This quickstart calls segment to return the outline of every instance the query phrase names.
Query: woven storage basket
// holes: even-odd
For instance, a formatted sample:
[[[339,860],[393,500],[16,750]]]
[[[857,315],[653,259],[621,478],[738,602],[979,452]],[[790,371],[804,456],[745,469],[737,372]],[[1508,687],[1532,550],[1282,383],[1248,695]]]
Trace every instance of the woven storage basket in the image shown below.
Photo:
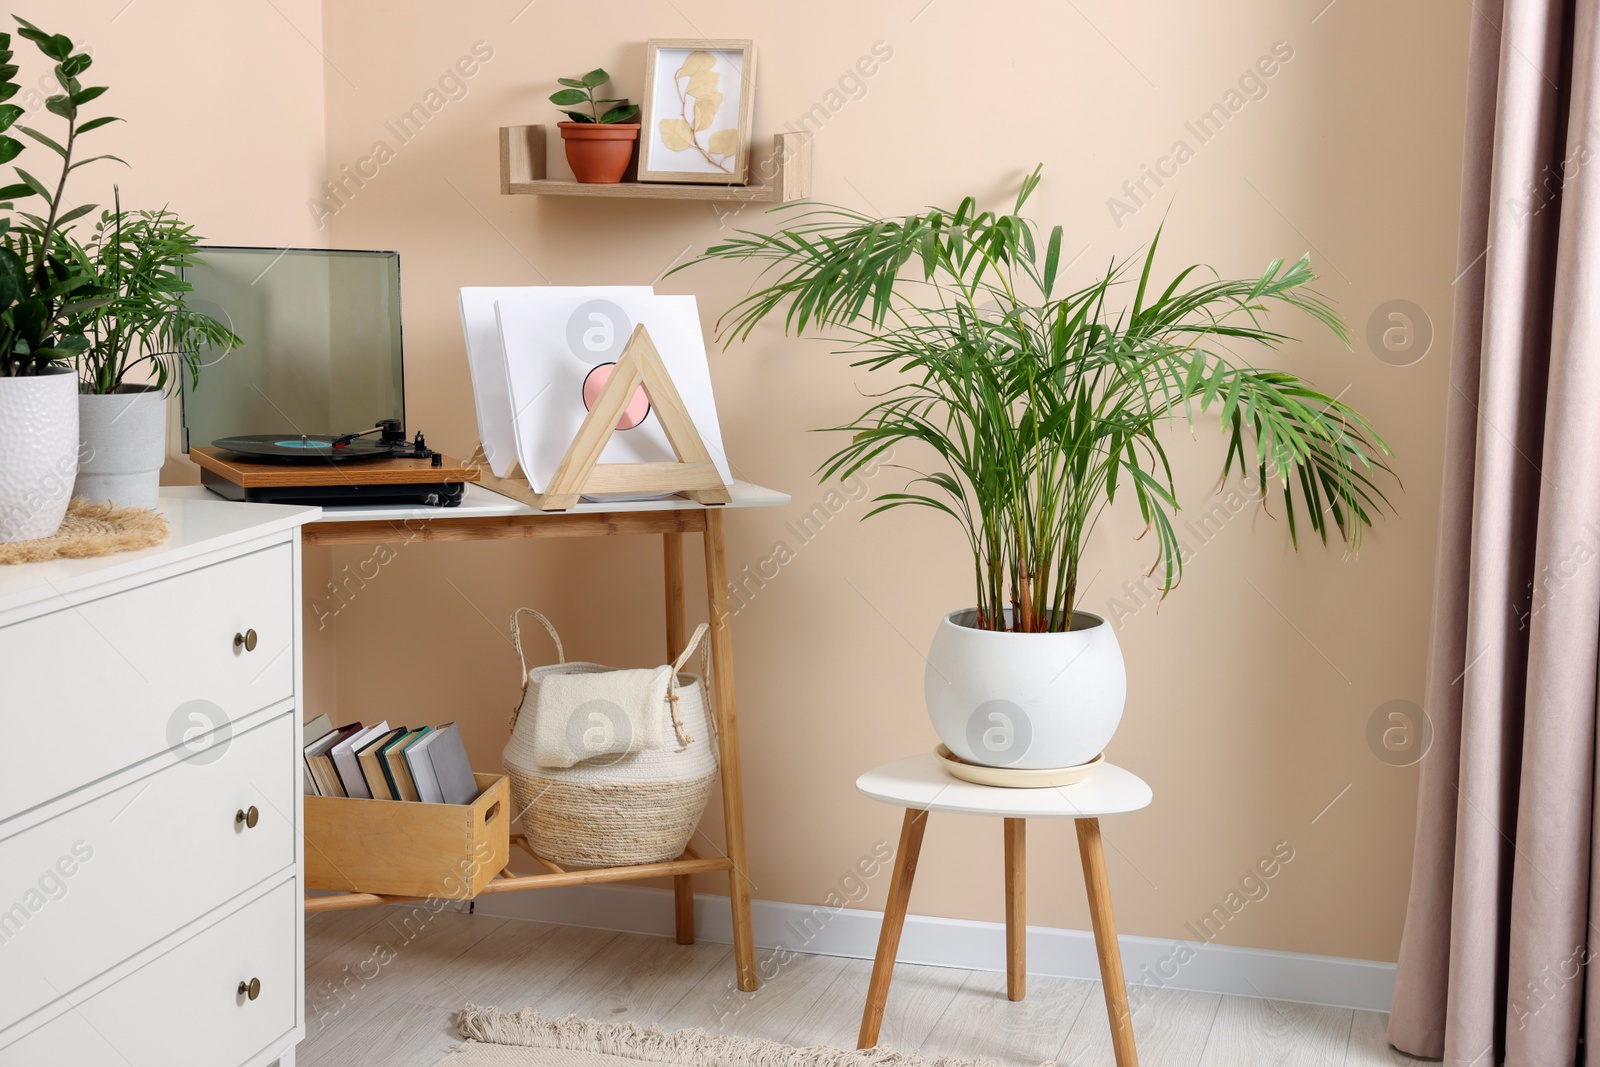
[[[524,690],[520,706],[511,719],[511,736],[502,756],[511,783],[512,801],[533,851],[562,866],[601,867],[658,862],[678,858],[693,835],[709,798],[717,773],[716,737],[702,678],[679,672],[661,709],[664,747],[619,756],[602,756],[565,768],[542,768],[534,758],[534,732],[540,682],[557,674],[596,673],[614,669],[596,663],[565,661],[562,643],[552,624],[540,613],[524,607],[512,615],[511,626],[523,672]],[[528,668],[522,648],[518,617],[525,613],[541,622],[555,643],[558,663]],[[673,668],[680,669],[700,639],[703,626]],[[677,716],[672,715],[675,692]]]

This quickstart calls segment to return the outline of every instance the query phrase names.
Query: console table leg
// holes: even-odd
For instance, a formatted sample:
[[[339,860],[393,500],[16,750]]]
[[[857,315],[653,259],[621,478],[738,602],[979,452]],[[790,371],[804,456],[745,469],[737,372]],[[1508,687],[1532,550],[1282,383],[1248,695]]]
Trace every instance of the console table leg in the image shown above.
[[[877,1043],[919,854],[927,823],[928,811],[921,809],[906,809],[882,925],[861,1026],[858,1038],[858,1049],[872,1048]]]
[[[1007,980],[1008,998],[1012,1001],[1022,1001],[1026,994],[1026,893],[1025,818],[1004,818],[1007,960]]]
[[[687,639],[684,569],[681,533],[668,532],[663,535],[663,555],[664,561],[667,662],[675,662],[682,652]],[[674,878],[676,939],[678,944],[689,945],[695,942],[695,929],[693,875],[681,875]]]
[[[732,650],[731,618],[728,605],[723,512],[713,509],[705,513],[704,549],[719,747],[727,856],[733,862],[729,875],[737,983],[739,990],[752,991],[758,987],[748,874]]]
[[[1075,821],[1113,1046],[1116,1067],[1139,1067],[1113,911],[1098,818],[1080,818]]]
[[[671,532],[663,534],[663,551],[665,590],[665,617],[668,663],[675,661],[682,652],[687,640],[684,565],[681,533]]]

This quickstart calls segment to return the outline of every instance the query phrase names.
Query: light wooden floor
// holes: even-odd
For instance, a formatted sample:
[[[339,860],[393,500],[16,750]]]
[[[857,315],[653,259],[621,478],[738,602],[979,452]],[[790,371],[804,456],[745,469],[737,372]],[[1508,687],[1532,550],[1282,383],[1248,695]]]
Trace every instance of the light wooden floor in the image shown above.
[[[803,1045],[853,1047],[871,966],[867,961],[795,955],[757,993],[739,993],[732,985],[731,947],[705,943],[681,947],[669,939],[455,913],[372,908],[307,917],[307,1038],[299,1047],[299,1067],[430,1067],[456,1043],[450,1013],[466,1002],[515,1009],[529,1005],[552,1017],[574,1012],[595,1019],[656,1024],[667,1029],[697,1027]],[[1004,974],[907,965],[896,970],[882,1035],[883,1043],[929,1055],[987,1056],[1001,1064],[1033,1066],[1053,1059],[1064,1067],[1110,1067],[1113,1063],[1102,995],[1098,983],[1030,976],[1025,1002],[1005,1000]],[[1136,1007],[1135,1026],[1143,1067],[1353,1067],[1421,1063],[1387,1048],[1382,1014],[1200,993],[1158,991]]]

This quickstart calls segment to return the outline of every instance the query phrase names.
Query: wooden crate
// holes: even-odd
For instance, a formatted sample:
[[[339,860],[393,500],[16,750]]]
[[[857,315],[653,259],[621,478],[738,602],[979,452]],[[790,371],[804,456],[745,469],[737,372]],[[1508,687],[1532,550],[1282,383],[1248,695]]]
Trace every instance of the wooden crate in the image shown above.
[[[470,806],[384,800],[311,796],[304,797],[305,847],[306,888],[415,898],[472,899],[508,864],[511,808],[508,778],[503,775],[476,774],[480,795]]]

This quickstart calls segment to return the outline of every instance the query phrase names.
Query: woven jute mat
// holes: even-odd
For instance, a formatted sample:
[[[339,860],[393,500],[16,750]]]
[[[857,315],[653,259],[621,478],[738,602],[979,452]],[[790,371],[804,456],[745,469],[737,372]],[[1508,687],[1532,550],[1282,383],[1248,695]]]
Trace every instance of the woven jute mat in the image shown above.
[[[63,522],[54,535],[45,538],[0,544],[0,565],[37,562],[65,558],[86,558],[146,548],[160,544],[169,535],[166,517],[146,508],[117,506],[107,503],[92,503],[82,498],[75,498],[71,502]]]

